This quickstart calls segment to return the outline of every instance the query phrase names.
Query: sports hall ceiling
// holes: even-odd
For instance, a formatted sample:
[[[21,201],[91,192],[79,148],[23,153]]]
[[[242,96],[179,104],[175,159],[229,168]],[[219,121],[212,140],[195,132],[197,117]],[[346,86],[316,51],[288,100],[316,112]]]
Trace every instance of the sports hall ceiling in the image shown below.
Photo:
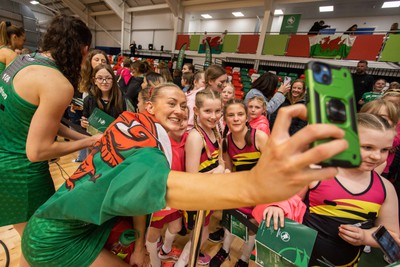
[[[65,14],[76,15],[88,14],[92,17],[102,15],[115,14],[116,8],[122,8],[124,1],[128,10],[136,12],[160,12],[160,10],[170,10],[174,13],[178,11],[179,2],[187,15],[186,19],[194,20],[201,19],[200,15],[205,13],[209,14],[215,19],[223,19],[232,18],[232,12],[237,11],[241,11],[246,18],[264,17],[264,2],[268,2],[271,0],[38,0],[41,4],[34,6],[30,4],[30,0],[13,0],[15,1],[29,5],[33,11],[50,13],[54,10]],[[272,9],[282,9],[285,14],[302,14],[302,18],[307,19],[325,19],[343,17],[394,16],[393,21],[398,21],[400,16],[400,8],[390,8],[382,9],[381,7],[384,1],[368,0],[318,0],[314,1],[306,0],[272,0],[273,4]],[[335,9],[334,12],[323,13],[319,13],[318,8],[321,5],[334,5]]]

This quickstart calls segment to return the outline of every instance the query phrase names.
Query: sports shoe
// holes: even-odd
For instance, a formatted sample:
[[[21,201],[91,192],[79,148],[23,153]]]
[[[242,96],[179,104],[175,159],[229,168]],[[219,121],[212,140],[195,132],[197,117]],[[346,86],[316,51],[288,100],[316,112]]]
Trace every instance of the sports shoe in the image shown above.
[[[214,232],[209,234],[208,240],[214,243],[218,243],[222,241],[223,241],[224,237],[224,230],[225,229],[221,228],[219,229]]]
[[[208,255],[204,253],[200,252],[199,255],[197,262],[198,265],[208,265],[210,263],[211,257]]]
[[[249,264],[246,262],[240,259],[239,259],[234,266],[235,267],[248,267]]]
[[[163,260],[172,260],[177,261],[179,257],[182,252],[182,250],[172,247],[171,251],[168,253],[164,252],[164,251],[161,246],[158,254],[159,258]]]
[[[209,266],[212,267],[220,267],[225,260],[229,257],[229,253],[227,252],[221,247],[219,251],[217,253],[211,260]]]

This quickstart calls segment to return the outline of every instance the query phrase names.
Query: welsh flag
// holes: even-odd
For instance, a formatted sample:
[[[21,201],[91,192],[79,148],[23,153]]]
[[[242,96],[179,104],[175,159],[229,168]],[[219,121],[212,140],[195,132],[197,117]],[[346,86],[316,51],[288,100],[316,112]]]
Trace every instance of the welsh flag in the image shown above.
[[[209,45],[211,49],[211,53],[214,54],[220,54],[222,51],[224,36],[225,35],[207,35],[205,36],[204,36],[199,46],[198,52],[199,54],[204,53],[206,53],[206,43],[208,42]]]
[[[345,58],[347,57],[354,42],[356,38],[355,36],[345,35],[316,35],[312,37],[309,37],[310,49],[310,57],[335,58]]]

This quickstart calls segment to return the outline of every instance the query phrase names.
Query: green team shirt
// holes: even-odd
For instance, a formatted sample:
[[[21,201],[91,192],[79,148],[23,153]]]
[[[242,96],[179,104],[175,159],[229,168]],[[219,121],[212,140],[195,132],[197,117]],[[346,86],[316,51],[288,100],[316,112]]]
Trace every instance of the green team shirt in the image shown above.
[[[378,99],[382,97],[382,94],[381,93],[373,92],[367,92],[362,95],[362,99],[364,100],[364,103],[367,103],[374,100]]]
[[[78,169],[50,199],[38,209],[27,225],[22,240],[22,250],[25,257],[31,266],[89,266],[97,257],[104,245],[115,222],[117,216],[131,216],[148,214],[166,208],[166,184],[170,168],[166,157],[162,151],[165,147],[160,140],[162,135],[166,136],[165,130],[154,122],[152,117],[124,111],[117,120],[113,122]]]
[[[38,56],[34,57],[27,55],[19,57],[11,63],[7,69],[1,74],[0,85],[0,119],[1,123],[0,142],[0,226],[19,223],[26,222],[39,206],[45,202],[54,192],[54,185],[48,167],[48,162],[30,162],[26,156],[26,141],[32,117],[36,111],[37,107],[21,98],[15,91],[13,85],[14,76],[22,69],[31,65],[41,65],[55,68],[54,64],[47,60]]]

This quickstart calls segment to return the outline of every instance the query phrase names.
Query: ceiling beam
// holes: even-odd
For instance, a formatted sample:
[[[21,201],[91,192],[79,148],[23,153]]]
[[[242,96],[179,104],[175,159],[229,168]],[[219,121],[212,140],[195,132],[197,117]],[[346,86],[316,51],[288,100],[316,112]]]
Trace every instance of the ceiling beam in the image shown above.
[[[156,5],[152,5],[136,7],[127,8],[126,11],[132,13],[146,11],[156,10],[161,9],[169,9],[169,5],[167,4],[160,4]]]
[[[86,8],[82,3],[78,1],[66,0],[62,0],[63,4],[71,9],[73,13],[77,14],[80,18],[82,20],[86,23],[88,24],[88,20],[87,15],[84,11],[86,10]]]
[[[189,6],[203,5],[213,3],[231,2],[235,2],[231,0],[190,0],[188,1],[183,1],[182,4],[184,7]],[[262,5],[264,3],[260,0],[260,5]],[[241,1],[239,2],[244,2],[245,5],[246,1]],[[228,6],[225,8],[229,8]]]
[[[111,15],[115,15],[115,12],[111,10],[106,10],[108,11],[91,12],[90,11],[89,16],[93,17],[98,16]]]
[[[179,13],[180,3],[181,5],[180,1],[181,2],[180,0],[166,0],[166,2],[168,5],[171,11],[175,17],[178,17]]]
[[[318,2],[323,2],[327,0],[275,0],[274,3],[275,4],[294,4],[301,3]]]
[[[111,9],[115,12],[118,17],[122,20],[124,19],[123,9],[120,4],[121,4],[121,2],[120,0],[103,0],[106,4],[110,6]],[[125,3],[123,2],[122,2],[123,5]]]

